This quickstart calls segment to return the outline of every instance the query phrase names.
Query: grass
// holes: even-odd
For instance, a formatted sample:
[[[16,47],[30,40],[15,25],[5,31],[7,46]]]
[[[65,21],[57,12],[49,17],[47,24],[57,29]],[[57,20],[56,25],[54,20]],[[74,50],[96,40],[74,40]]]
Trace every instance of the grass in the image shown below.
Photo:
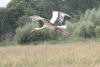
[[[99,42],[100,40],[100,38],[93,38],[89,39],[77,38],[69,38],[65,40],[49,40],[41,41],[37,41],[29,43],[23,44],[18,44],[17,42],[13,41],[14,42],[5,41],[1,43],[0,42],[0,46],[10,46],[23,45],[41,45],[48,44],[46,45],[57,44],[65,44],[72,43],[85,42],[85,43],[88,42]]]
[[[100,65],[100,42],[94,42],[86,43],[88,42],[84,43],[80,42],[78,43],[74,43],[64,44],[48,45],[44,44],[46,45],[35,45],[37,46],[29,45],[23,46],[19,45],[15,46],[10,46],[0,47],[0,67],[99,67]]]

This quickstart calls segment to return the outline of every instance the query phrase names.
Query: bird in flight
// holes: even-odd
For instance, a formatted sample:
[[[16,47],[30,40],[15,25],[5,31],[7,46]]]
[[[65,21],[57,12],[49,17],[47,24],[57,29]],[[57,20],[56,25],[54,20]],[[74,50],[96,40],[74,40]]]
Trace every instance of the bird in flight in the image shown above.
[[[31,31],[28,33],[31,34],[33,32],[47,28],[48,29],[52,29],[56,30],[56,31],[61,33],[62,34],[66,36],[69,36],[67,35],[71,33],[69,33],[64,31],[60,28],[65,28],[66,30],[65,19],[68,18],[66,19],[71,18],[71,16],[65,13],[57,11],[53,11],[52,13],[52,17],[50,21],[47,20],[41,17],[36,15],[32,16],[22,19],[23,22],[26,23],[30,21],[31,22],[37,21],[41,20],[44,24],[41,28],[35,28]]]

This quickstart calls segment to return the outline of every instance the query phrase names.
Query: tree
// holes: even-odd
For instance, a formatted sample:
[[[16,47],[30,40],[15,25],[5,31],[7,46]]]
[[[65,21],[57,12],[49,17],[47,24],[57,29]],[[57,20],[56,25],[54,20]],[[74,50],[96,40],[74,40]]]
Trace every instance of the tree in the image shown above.
[[[13,0],[7,5],[6,10],[8,15],[7,22],[11,25],[9,26],[13,29],[16,29],[18,26],[17,22],[19,17],[23,15],[24,13],[24,5],[25,7],[24,2],[21,2],[17,0]]]
[[[0,26],[1,24],[0,29],[0,34],[4,33],[6,31],[8,27],[8,24],[7,26],[8,23],[6,23],[7,14],[5,9],[4,8],[0,8]]]

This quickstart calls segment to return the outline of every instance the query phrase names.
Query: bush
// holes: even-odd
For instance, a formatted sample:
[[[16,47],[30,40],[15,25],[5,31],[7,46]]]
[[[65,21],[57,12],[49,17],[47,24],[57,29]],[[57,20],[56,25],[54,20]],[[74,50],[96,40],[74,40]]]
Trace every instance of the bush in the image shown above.
[[[96,36],[95,31],[95,27],[98,25],[100,25],[100,19],[99,21],[100,17],[100,9],[96,10],[95,8],[91,10],[87,9],[89,10],[86,10],[85,14],[81,16],[79,21],[77,22],[79,26],[78,32],[79,30],[79,36],[85,37],[86,38],[87,37],[92,38],[90,37],[95,37]]]
[[[72,38],[77,37],[78,36],[78,32],[77,28],[79,27],[78,24],[79,23],[72,23],[68,21],[66,21],[66,27],[67,25],[66,32],[69,32],[70,33],[69,37]]]
[[[25,25],[25,26],[21,28],[22,27],[17,28],[16,31],[16,35],[14,36],[16,41],[19,43],[23,44],[24,43],[28,43],[29,41],[33,41],[33,37],[35,40],[35,33],[32,33],[32,35],[27,34],[34,28],[37,27],[39,27],[37,22],[36,24],[34,23],[31,24]]]
[[[54,30],[52,30],[48,29],[50,30],[46,29],[40,30],[30,34],[31,35],[28,34],[31,30],[35,28],[39,28],[39,24],[37,21],[36,23],[32,23],[24,26],[22,28],[20,27],[16,29],[16,32],[15,39],[18,43],[22,44],[26,44],[32,42],[39,41],[50,40],[54,39],[53,40],[57,39],[55,40],[61,40],[65,38],[65,36],[60,33],[58,33],[58,32]]]
[[[96,37],[100,37],[100,26],[96,26],[95,30],[96,36]]]
[[[82,38],[86,38],[87,34],[86,24],[84,23],[82,23],[79,28],[79,36],[84,37]]]
[[[72,23],[68,21],[66,21],[66,27],[67,25],[66,31],[72,34],[73,33],[74,33],[78,25],[76,24],[78,23]]]
[[[90,21],[88,21],[87,29],[87,33],[88,33],[90,37],[95,37],[95,30],[94,32],[95,28],[95,25]]]

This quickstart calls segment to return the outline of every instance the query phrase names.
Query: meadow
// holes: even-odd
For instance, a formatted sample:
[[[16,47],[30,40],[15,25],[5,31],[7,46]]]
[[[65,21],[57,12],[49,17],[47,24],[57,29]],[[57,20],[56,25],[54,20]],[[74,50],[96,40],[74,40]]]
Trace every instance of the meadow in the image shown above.
[[[27,45],[21,46],[23,45],[8,46],[0,47],[0,67],[99,67],[100,65],[100,42],[92,42],[86,43],[81,42],[77,43],[72,43],[64,44],[48,45],[35,45],[37,46],[31,45]]]

